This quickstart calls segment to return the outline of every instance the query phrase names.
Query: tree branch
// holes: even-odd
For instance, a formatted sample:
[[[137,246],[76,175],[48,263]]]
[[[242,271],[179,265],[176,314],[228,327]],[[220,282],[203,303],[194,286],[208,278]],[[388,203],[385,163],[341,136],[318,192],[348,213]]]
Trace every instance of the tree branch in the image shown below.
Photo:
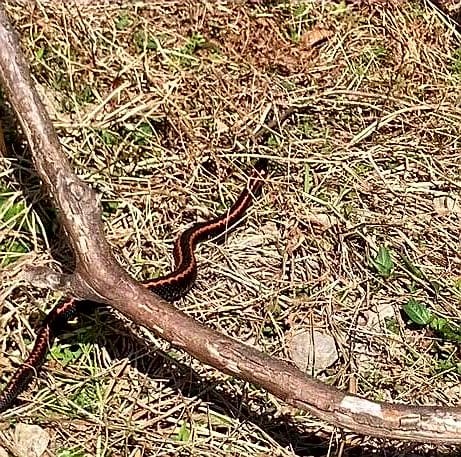
[[[340,391],[324,384],[303,373],[288,363],[275,359],[206,327],[150,292],[130,277],[116,261],[104,236],[99,207],[94,191],[73,174],[69,163],[61,148],[50,119],[33,86],[28,68],[13,29],[4,11],[0,6],[0,81],[28,141],[37,171],[58,210],[60,222],[64,228],[76,259],[76,267],[73,274],[62,279],[53,277],[49,284],[57,287],[61,282],[74,297],[109,304],[133,321],[150,329],[173,345],[186,351],[199,360],[228,374],[260,386],[289,404],[309,412],[330,423],[358,433],[380,437],[439,443],[461,443],[461,408],[395,405],[370,401]]]

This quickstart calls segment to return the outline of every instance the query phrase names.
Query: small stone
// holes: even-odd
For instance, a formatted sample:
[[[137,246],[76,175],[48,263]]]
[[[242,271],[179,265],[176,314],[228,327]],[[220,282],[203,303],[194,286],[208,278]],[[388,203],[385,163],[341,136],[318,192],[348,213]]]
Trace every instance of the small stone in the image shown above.
[[[450,196],[443,196],[439,197],[435,197],[433,201],[434,209],[439,216],[457,215],[461,215],[461,205],[457,199]]]
[[[287,344],[291,359],[299,369],[307,373],[312,372],[317,373],[322,371],[334,364],[338,359],[338,354],[333,336],[323,334],[317,331],[306,330],[295,334],[290,338],[289,336]]]
[[[17,455],[21,457],[41,457],[47,449],[50,441],[49,434],[42,428],[36,425],[31,425],[22,423],[18,423],[15,428],[14,439]]]

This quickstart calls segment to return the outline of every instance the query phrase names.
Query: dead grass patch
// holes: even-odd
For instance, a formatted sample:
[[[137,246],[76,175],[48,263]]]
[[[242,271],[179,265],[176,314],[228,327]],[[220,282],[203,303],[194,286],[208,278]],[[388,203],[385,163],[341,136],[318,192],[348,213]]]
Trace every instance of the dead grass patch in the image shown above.
[[[459,231],[460,215],[449,202],[460,202],[460,159],[459,151],[461,57],[459,36],[436,11],[419,2],[269,2],[220,2],[139,1],[96,5],[4,2],[19,32],[35,78],[75,169],[101,193],[108,237],[123,264],[140,280],[170,271],[172,240],[193,221],[219,213],[234,199],[245,182],[249,162],[260,155],[272,158],[272,170],[265,192],[238,230],[224,244],[204,243],[199,249],[200,273],[195,289],[178,305],[195,318],[278,357],[285,357],[285,335],[294,326],[310,326],[335,336],[341,360],[319,377],[324,381],[367,397],[405,403],[458,404],[461,361],[457,343],[449,342],[429,328],[410,325],[401,308],[411,299],[424,303],[438,316],[460,323],[461,271]],[[431,448],[384,444],[343,434],[292,409],[258,389],[210,370],[143,330],[134,328],[108,311],[80,318],[56,343],[49,361],[19,406],[5,414],[4,440],[17,421],[39,424],[52,434],[50,452],[54,455],[411,455],[436,452]],[[6,380],[31,347],[36,322],[60,297],[18,286],[20,266],[28,262],[51,262],[49,243],[61,250],[58,237],[52,237],[53,220],[35,182],[24,172],[30,165],[14,159],[1,161],[2,199],[14,197],[12,205],[24,204],[16,222],[3,221],[0,235],[5,265],[2,287],[1,348],[2,381]],[[254,148],[247,139],[270,114],[297,105],[300,112],[264,145]],[[394,265],[390,278],[384,278],[369,263],[383,245],[390,251]],[[14,143],[14,132],[6,130],[6,141]]]

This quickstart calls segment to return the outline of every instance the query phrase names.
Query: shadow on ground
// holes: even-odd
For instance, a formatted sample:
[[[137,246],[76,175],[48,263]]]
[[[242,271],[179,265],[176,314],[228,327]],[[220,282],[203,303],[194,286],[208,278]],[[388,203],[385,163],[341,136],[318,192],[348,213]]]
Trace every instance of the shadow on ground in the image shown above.
[[[459,451],[453,448],[439,449],[422,445],[398,442],[392,443],[385,440],[374,440],[372,445],[358,443],[360,439],[355,440],[358,445],[347,445],[341,448],[340,444],[332,444],[341,442],[338,435],[332,438],[329,434],[321,431],[311,432],[289,415],[285,415],[274,418],[274,411],[268,411],[263,401],[255,408],[253,398],[251,409],[243,397],[223,389],[217,381],[211,381],[201,376],[189,366],[174,359],[165,352],[150,348],[144,338],[134,335],[128,323],[102,306],[97,306],[98,321],[104,328],[102,332],[94,332],[102,336],[95,343],[103,344],[113,360],[129,359],[131,366],[150,378],[167,379],[171,380],[164,386],[173,389],[186,398],[197,398],[211,405],[213,410],[233,418],[238,418],[240,423],[248,422],[257,426],[282,447],[293,451],[296,456],[308,457],[339,456],[362,457],[371,456],[394,457],[440,456],[449,457],[460,456]],[[86,302],[80,306],[82,325],[95,325],[93,314],[95,310],[93,304]]]

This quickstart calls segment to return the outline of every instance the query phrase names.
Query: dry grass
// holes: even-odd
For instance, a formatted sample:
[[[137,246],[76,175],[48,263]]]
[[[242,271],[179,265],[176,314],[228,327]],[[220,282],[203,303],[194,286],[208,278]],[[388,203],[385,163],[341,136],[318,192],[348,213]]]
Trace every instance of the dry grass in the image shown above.
[[[278,357],[287,357],[285,341],[288,332],[300,327],[313,327],[334,336],[341,356],[337,364],[318,376],[326,382],[370,398],[415,404],[458,404],[461,359],[458,346],[426,327],[411,325],[401,309],[411,298],[425,304],[437,315],[456,325],[461,319],[460,168],[459,142],[461,61],[460,38],[447,19],[425,2],[357,2],[352,3],[280,1],[262,7],[261,2],[147,1],[109,3],[99,6],[4,2],[19,33],[37,83],[76,171],[96,188],[102,197],[107,234],[121,262],[136,278],[143,279],[170,271],[172,239],[193,221],[219,213],[240,193],[250,161],[261,155],[272,158],[272,173],[261,199],[225,244],[205,243],[199,248],[200,273],[195,289],[178,305],[194,318]],[[217,373],[143,330],[134,328],[111,312],[101,310],[78,319],[55,344],[48,362],[18,406],[4,414],[2,433],[5,446],[14,450],[12,431],[17,422],[37,423],[51,435],[48,455],[68,456],[411,455],[450,453],[449,449],[387,443],[346,435],[296,410],[250,385]],[[35,180],[27,172],[31,164],[15,159],[1,161],[2,207],[14,208],[15,219],[3,218],[0,234],[5,265],[2,285],[1,350],[0,366],[4,383],[31,348],[35,325],[60,297],[18,285],[23,264],[53,261],[50,249],[66,257],[53,225],[53,216]],[[265,146],[248,146],[252,130],[290,105],[301,109]],[[383,245],[390,250],[395,266],[390,278],[381,277],[369,262]],[[6,130],[7,144],[15,142],[14,132]],[[388,320],[376,319],[386,310]]]

